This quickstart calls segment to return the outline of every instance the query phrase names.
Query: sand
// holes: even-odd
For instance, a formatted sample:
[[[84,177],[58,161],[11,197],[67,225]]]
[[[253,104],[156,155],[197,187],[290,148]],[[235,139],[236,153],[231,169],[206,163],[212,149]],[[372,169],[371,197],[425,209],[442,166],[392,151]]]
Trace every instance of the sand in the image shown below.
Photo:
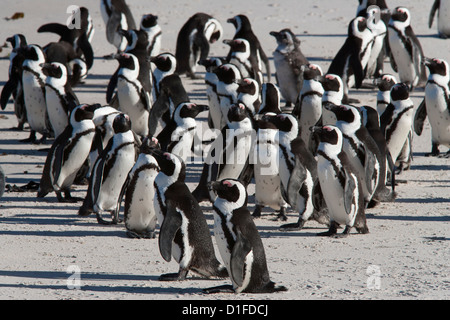
[[[450,163],[448,159],[424,157],[430,150],[430,127],[427,121],[423,134],[413,139],[414,157],[411,169],[397,178],[407,181],[397,187],[398,197],[394,203],[385,203],[366,211],[370,233],[365,235],[353,234],[343,239],[317,237],[315,233],[325,231],[326,227],[315,222],[308,222],[303,230],[296,232],[279,232],[280,221],[274,221],[273,211],[265,210],[262,218],[255,221],[265,246],[269,271],[273,281],[288,288],[287,292],[272,294],[227,294],[203,295],[202,288],[231,283],[228,279],[210,280],[194,277],[182,282],[159,282],[159,274],[178,271],[176,262],[165,263],[159,252],[157,239],[141,240],[127,238],[123,223],[115,226],[100,226],[94,217],[77,217],[80,204],[59,204],[54,194],[38,200],[35,193],[5,193],[0,200],[0,299],[47,299],[51,300],[70,299],[226,300],[286,300],[307,299],[331,300],[450,299],[450,211],[449,207]],[[162,51],[174,52],[178,30],[191,15],[199,11],[211,14],[223,23],[225,38],[233,38],[234,27],[225,20],[241,13],[248,15],[267,55],[271,57],[277,43],[268,33],[290,27],[302,42],[301,47],[306,57],[326,70],[332,59],[345,40],[348,22],[355,16],[357,1],[342,0],[334,1],[234,1],[136,1],[128,0],[136,21],[145,13],[157,14],[163,32]],[[17,141],[28,137],[28,129],[22,132],[9,130],[17,124],[13,111],[13,105],[9,104],[5,111],[0,111],[0,164],[6,172],[8,184],[22,186],[30,181],[39,182],[46,154],[42,149],[50,146],[24,144]],[[66,9],[73,1],[6,1],[2,2],[2,15],[9,18],[16,12],[24,12],[24,18],[17,20],[0,20],[0,40],[19,32],[24,33],[29,42],[43,45],[58,39],[54,34],[37,34],[38,27],[47,22],[65,23],[68,17]],[[74,89],[80,100],[86,103],[105,103],[106,85],[118,62],[102,60],[102,56],[114,52],[115,48],[106,41],[105,26],[101,17],[99,1],[80,1],[76,3],[87,7],[94,21],[95,29],[94,43],[95,61],[85,84]],[[437,39],[435,26],[430,30],[427,25],[430,2],[416,0],[405,2],[391,0],[387,2],[391,8],[407,3],[413,16],[413,27],[423,46],[426,56],[450,60],[450,40]],[[182,79],[193,102],[206,103],[205,88],[202,80]],[[351,95],[365,104],[376,105],[375,90],[351,90]],[[188,164],[188,186],[193,190],[197,184],[201,169],[200,163]],[[7,80],[9,48],[3,48],[0,61],[0,85]],[[212,231],[213,219],[211,203],[203,202],[201,205]],[[211,55],[226,55],[227,46],[219,42],[211,47]],[[412,98],[417,108],[423,98],[424,90],[413,91]],[[87,186],[75,186],[74,196],[85,197]],[[250,189],[249,209],[254,210],[253,185]],[[297,221],[297,213],[288,211],[288,222]],[[390,68],[386,60],[386,72]]]

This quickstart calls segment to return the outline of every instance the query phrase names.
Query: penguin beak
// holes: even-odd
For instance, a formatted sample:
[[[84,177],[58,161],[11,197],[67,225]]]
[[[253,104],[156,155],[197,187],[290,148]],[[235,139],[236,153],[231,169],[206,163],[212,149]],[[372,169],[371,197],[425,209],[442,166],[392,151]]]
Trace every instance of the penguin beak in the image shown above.
[[[433,63],[433,59],[431,59],[426,57],[422,60],[422,64],[426,66],[429,66]]]
[[[208,190],[216,192],[220,187],[221,185],[221,183],[217,181],[212,181],[207,184]]]
[[[235,19],[233,18],[229,18],[227,21],[227,23],[231,23],[234,24],[235,23]]]
[[[196,105],[195,108],[199,113],[206,111],[210,110],[209,109],[209,106],[207,105]]]
[[[233,45],[234,41],[229,39],[224,39],[223,42],[225,44],[231,46]]]
[[[340,107],[336,105],[335,105],[332,103],[325,103],[323,107],[327,110],[332,112],[335,113],[339,111],[340,109]]]
[[[308,129],[314,134],[318,134],[322,132],[323,128],[320,126],[312,126]]]

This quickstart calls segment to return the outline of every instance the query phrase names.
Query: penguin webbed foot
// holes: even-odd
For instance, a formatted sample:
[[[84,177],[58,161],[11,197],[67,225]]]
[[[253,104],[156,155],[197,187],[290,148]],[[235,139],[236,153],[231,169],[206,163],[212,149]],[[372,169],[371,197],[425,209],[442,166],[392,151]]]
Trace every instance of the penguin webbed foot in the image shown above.
[[[96,214],[98,223],[102,225],[117,225],[117,224],[122,222],[122,220],[117,217],[114,211],[112,212],[111,213],[112,219],[113,220],[109,221],[104,220],[100,212],[97,212]]]
[[[262,206],[258,205],[256,205],[255,209],[252,215],[253,218],[261,218],[261,216]]]
[[[84,201],[84,199],[79,197],[72,197],[70,193],[70,191],[64,191],[64,198],[62,195],[60,191],[55,191],[58,201],[58,202],[63,203],[74,203],[82,201]]]
[[[32,143],[34,144],[36,140],[36,133],[35,131],[31,131],[29,137],[25,139],[19,140],[19,142],[26,143]]]
[[[235,293],[235,291],[232,285],[221,285],[223,286],[219,286],[203,289],[202,292],[206,294],[227,293]]]
[[[339,224],[333,221],[330,224],[329,230],[325,232],[318,233],[317,236],[327,237],[331,237],[336,236],[338,227],[339,227]]]
[[[136,239],[152,239],[156,238],[156,234],[154,231],[138,232],[127,230],[127,232],[126,233],[129,238]]]
[[[285,224],[281,226],[280,227],[280,231],[298,231],[302,229],[305,223],[306,222],[302,219],[299,219],[299,221],[295,223]]]
[[[444,154],[439,156],[441,158],[448,158],[446,159],[450,158],[450,150],[448,151]]]
[[[160,275],[159,280],[160,281],[182,281],[186,280],[188,272],[188,270],[186,269],[180,269],[178,273],[169,273]]]
[[[286,210],[283,206],[280,210],[278,215],[277,216],[276,220],[285,221],[287,221],[288,220],[286,214]]]

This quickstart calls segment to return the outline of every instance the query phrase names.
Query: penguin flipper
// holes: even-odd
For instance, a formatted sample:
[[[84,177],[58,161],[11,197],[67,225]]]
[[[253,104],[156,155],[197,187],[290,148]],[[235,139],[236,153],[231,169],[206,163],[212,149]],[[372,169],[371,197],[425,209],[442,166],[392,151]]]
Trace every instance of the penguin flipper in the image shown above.
[[[312,192],[312,200],[314,208],[319,212],[323,209],[325,208],[324,199],[320,184],[319,179],[316,179],[315,183],[314,181],[314,184]]]
[[[92,68],[94,60],[94,53],[91,45],[89,41],[86,33],[83,33],[79,38],[77,41],[78,46],[81,50],[84,56],[86,64],[88,70]]]
[[[419,106],[415,114],[414,121],[414,130],[415,132],[419,137],[422,133],[423,129],[425,120],[427,116],[427,112],[425,99],[424,98],[422,102]]]
[[[355,86],[358,90],[362,85],[363,81],[365,77],[365,73],[361,64],[361,62],[359,58],[359,54],[352,54],[350,58],[350,64],[352,67],[355,78]]]
[[[0,105],[2,110],[4,110],[5,109],[10,97],[17,86],[17,83],[15,83],[9,79],[4,86],[1,93],[0,100]]]
[[[106,33],[107,41],[112,44],[114,43],[114,39],[117,31],[120,27],[121,17],[121,13],[115,10],[113,10],[110,16],[106,26]]]
[[[346,179],[345,178],[344,197],[344,206],[346,211],[348,215],[353,215],[352,208],[354,197],[354,192],[357,187],[356,176],[353,174],[346,171],[345,173]]]
[[[5,188],[5,183],[6,183],[5,179],[5,175],[3,170],[1,166],[0,167],[0,198],[1,198],[4,192]]]
[[[115,88],[116,89],[118,81],[118,70],[116,70],[116,71],[111,77],[107,87],[106,97],[106,101],[109,105],[110,104],[114,93]]]
[[[288,202],[293,208],[297,208],[298,199],[300,195],[299,193],[307,177],[307,173],[306,169],[298,158],[296,157],[295,167],[294,168],[289,179],[287,190],[287,198]]]
[[[165,261],[170,262],[172,254],[172,243],[174,240],[176,234],[181,227],[182,223],[182,218],[180,214],[170,201],[166,202],[167,207],[167,211],[163,222],[161,226],[159,238],[159,247],[161,255]]]
[[[149,94],[143,89],[141,89],[140,94],[140,99],[144,107],[144,109],[150,112],[151,108],[151,99]]]
[[[63,24],[57,23],[47,23],[49,24],[45,24],[38,28],[37,32],[40,33],[46,33],[44,32],[54,33],[60,36],[61,37],[63,37],[68,30],[69,30],[67,26]]]
[[[376,163],[377,163],[375,154],[366,148],[365,151],[366,155],[365,156],[365,162],[364,166],[365,170],[365,177],[367,189],[370,194],[371,194],[375,191],[376,185],[375,186],[376,180],[376,167],[375,169]]]
[[[149,134],[154,135],[155,132],[157,128],[159,119],[161,119],[164,114],[170,107],[169,102],[169,98],[165,90],[161,92],[158,98],[154,104],[153,105],[150,112],[149,119]]]
[[[238,227],[236,230],[236,241],[233,247],[231,254],[230,265],[231,277],[238,287],[242,286],[244,279],[244,275],[245,259],[248,254],[252,249],[250,242],[242,235],[242,234]]]
[[[439,8],[440,4],[440,0],[435,0],[431,9],[429,16],[428,24],[429,28],[431,28],[433,24],[433,22],[436,12]]]

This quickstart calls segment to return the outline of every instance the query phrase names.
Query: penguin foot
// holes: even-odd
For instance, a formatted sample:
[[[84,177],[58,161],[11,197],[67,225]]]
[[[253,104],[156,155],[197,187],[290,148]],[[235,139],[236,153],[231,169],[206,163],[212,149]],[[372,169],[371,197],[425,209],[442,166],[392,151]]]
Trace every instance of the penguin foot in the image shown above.
[[[84,206],[81,206],[78,212],[78,215],[81,216],[88,216],[93,213],[93,209],[92,208],[88,208]]]
[[[26,143],[32,143],[34,144],[36,140],[36,136],[34,131],[33,130],[30,134],[30,136],[26,139],[19,140],[19,142]]]
[[[280,231],[298,231],[302,229],[305,223],[305,221],[301,219],[299,219],[299,221],[295,223],[286,224],[281,226],[280,227]]]
[[[435,150],[433,149],[430,153],[426,153],[425,156],[426,157],[437,157],[441,154],[440,153],[439,149]]]
[[[100,213],[96,213],[97,216],[97,220],[99,224],[104,225],[115,225],[122,222],[122,220],[115,217],[113,217],[111,221],[107,221],[103,219],[101,214]],[[113,216],[115,215],[113,214],[112,214]]]
[[[141,232],[137,232],[129,230],[128,229],[126,233],[129,238],[138,239],[152,239],[156,238],[156,233],[153,231]]]
[[[203,289],[202,292],[206,294],[227,293],[235,293],[235,291],[232,285],[221,285],[223,286],[219,286]]]
[[[255,210],[252,215],[253,218],[260,218],[261,216],[262,206],[256,205]]]
[[[450,150],[443,155],[439,156],[441,158],[448,158],[446,159],[450,158]]]
[[[285,221],[287,221],[288,220],[286,215],[286,211],[284,207],[283,206],[280,210],[278,215],[277,216],[276,220]]]
[[[374,208],[379,205],[380,201],[377,199],[372,198],[367,205],[367,208]]]
[[[333,221],[333,222],[330,223],[330,226],[328,231],[316,234],[318,235],[316,236],[324,236],[331,237],[336,235],[339,224]]]
[[[177,273],[173,273],[163,274],[159,277],[159,281],[182,281],[186,280],[187,274],[188,274],[188,270],[184,269],[179,269],[181,270]]]

